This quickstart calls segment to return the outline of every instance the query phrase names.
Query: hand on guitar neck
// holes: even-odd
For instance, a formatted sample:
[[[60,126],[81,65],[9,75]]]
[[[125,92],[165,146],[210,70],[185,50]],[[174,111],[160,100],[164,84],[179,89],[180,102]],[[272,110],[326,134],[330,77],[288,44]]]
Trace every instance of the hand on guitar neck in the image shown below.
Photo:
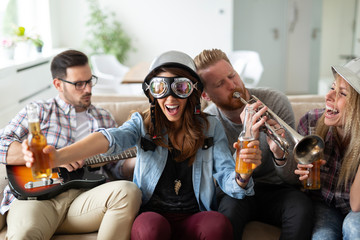
[[[78,169],[83,167],[85,164],[85,160],[82,160],[74,162],[67,164],[59,166],[65,168],[69,171],[69,172],[74,171]]]

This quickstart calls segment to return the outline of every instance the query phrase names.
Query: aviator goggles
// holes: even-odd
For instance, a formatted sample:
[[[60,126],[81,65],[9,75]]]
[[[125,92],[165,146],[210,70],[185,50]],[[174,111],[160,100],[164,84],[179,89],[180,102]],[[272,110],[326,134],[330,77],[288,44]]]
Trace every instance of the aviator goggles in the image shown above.
[[[193,83],[190,79],[183,77],[153,77],[148,85],[145,81],[143,87],[143,88],[146,93],[147,89],[153,97],[158,99],[166,97],[170,95],[171,95],[177,98],[181,98],[184,99],[189,97],[193,91],[193,89],[194,89],[198,90],[197,85],[199,83]]]

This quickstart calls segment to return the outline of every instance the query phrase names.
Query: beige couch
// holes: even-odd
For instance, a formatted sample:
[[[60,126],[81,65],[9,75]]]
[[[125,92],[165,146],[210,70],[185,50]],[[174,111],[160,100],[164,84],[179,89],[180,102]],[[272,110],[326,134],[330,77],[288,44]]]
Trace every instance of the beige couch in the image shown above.
[[[134,97],[130,98],[108,95],[106,96],[93,96],[93,103],[104,108],[109,110],[115,118],[118,124],[122,124],[129,116],[131,111],[134,110],[141,111],[149,107],[148,102],[145,97]],[[324,106],[324,97],[315,95],[294,95],[292,96],[288,96],[294,111],[296,120],[296,124],[301,116],[307,111],[314,108],[319,108]],[[278,239],[280,234],[280,229],[270,225],[258,222],[252,222],[247,225],[242,239],[260,239],[265,240]],[[96,239],[97,233],[88,233],[90,234],[66,235],[56,235],[51,238],[54,240],[66,239],[69,240]],[[1,163],[0,168],[0,191],[2,192],[7,183],[5,167]],[[2,229],[0,233],[0,239],[5,239],[6,230],[5,217],[0,214],[0,229]],[[206,107],[207,103],[202,103],[202,107]]]

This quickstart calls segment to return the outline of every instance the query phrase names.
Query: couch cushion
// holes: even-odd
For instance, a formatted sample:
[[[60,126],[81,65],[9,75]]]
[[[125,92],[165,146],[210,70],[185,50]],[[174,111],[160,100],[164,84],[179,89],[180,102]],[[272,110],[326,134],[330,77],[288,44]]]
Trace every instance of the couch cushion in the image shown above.
[[[95,106],[97,103],[106,102],[117,102],[140,101],[144,101],[144,100],[148,101],[148,99],[145,95],[139,96],[121,96],[117,94],[93,94],[92,97],[92,102]],[[201,108],[204,109],[210,104],[212,103],[211,101],[209,102],[201,98]]]
[[[295,118],[295,129],[297,129],[298,124],[301,117],[306,114],[309,110],[319,108],[324,108],[325,106],[325,102],[324,100],[320,102],[291,102],[292,107],[294,112]]]
[[[280,228],[261,222],[257,221],[250,221],[245,227],[242,238],[244,240],[251,240],[255,239],[268,240],[277,240],[280,238],[281,230]]]
[[[95,104],[99,102],[119,102],[138,101],[142,101],[147,100],[147,97],[145,95],[145,94],[141,96],[130,96],[132,97],[127,96],[123,96],[116,94],[93,94],[92,97],[92,102]]]
[[[132,111],[143,111],[149,108],[149,104],[148,100],[141,100],[139,99],[134,101],[114,102],[111,101],[107,102],[94,102],[94,105],[101,107],[110,111],[113,115],[117,123],[120,125],[130,117]],[[313,101],[309,101],[304,97],[308,95],[301,95],[299,96],[290,96],[289,99],[293,109],[295,117],[295,127],[296,129],[300,118],[307,112],[312,109],[319,108],[325,108],[325,101],[323,96],[312,97],[308,99],[313,99]],[[202,108],[207,107],[205,106],[212,103],[205,103],[202,100]],[[118,100],[123,100],[125,99],[118,98]],[[103,98],[109,100],[109,98]]]
[[[319,95],[303,94],[305,95],[287,95],[288,98],[290,102],[324,102],[325,100],[325,96]]]
[[[92,233],[76,234],[69,234],[53,235],[51,239],[52,240],[97,240],[97,237],[98,233],[96,232]]]
[[[141,112],[149,108],[149,103],[146,99],[141,101],[137,101],[117,102],[97,102],[93,105],[98,106],[103,108],[111,112],[111,113],[115,119],[115,120],[119,126],[123,124],[130,116],[132,112],[133,111],[137,111]]]
[[[75,234],[67,234],[53,235],[51,238],[51,240],[96,240],[97,238],[97,232],[92,232],[94,233]],[[7,228],[6,226],[1,232],[0,230],[0,239],[5,239]]]

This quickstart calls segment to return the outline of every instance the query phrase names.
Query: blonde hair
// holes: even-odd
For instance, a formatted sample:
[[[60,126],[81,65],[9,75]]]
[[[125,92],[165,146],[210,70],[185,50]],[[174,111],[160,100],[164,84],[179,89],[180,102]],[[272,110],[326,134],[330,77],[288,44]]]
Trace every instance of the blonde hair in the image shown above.
[[[324,114],[319,120],[317,126],[317,133],[325,139],[326,135],[330,128],[334,128],[334,133],[335,131],[337,141],[339,145],[344,147],[344,155],[341,163],[341,167],[337,184],[337,189],[344,189],[344,190],[350,186],[354,179],[360,162],[360,143],[358,137],[360,134],[360,95],[354,88],[349,85],[349,90],[347,96],[347,100],[345,108],[346,118],[342,119],[343,123],[344,132],[344,136],[340,139],[337,135],[335,127],[329,127],[324,124]],[[336,82],[339,83],[339,77],[336,77]],[[339,90],[337,89],[337,94]]]
[[[184,139],[187,139],[183,142],[183,146],[179,156],[174,159],[177,161],[182,161],[190,158],[189,165],[191,165],[195,160],[195,156],[199,148],[203,146],[205,138],[204,130],[208,128],[208,122],[205,113],[201,112],[197,115],[194,115],[195,107],[199,102],[201,92],[195,89],[192,94],[188,97],[182,121],[183,123],[180,130],[174,130],[170,121],[169,122],[156,100],[155,101],[155,128],[152,123],[151,118],[150,109],[148,109],[142,114],[146,128],[150,135],[159,137],[152,141],[157,145],[168,148],[169,150],[173,150],[169,145],[169,143],[164,141],[164,135],[168,134],[169,138],[172,136],[176,136],[177,132],[175,131],[180,131],[184,132]],[[194,76],[187,71],[181,68],[169,67],[164,67],[154,72],[153,76],[165,71],[175,75],[185,77],[190,79],[194,82],[198,81]]]
[[[204,50],[194,58],[194,61],[198,72],[207,68],[221,60],[225,60],[226,61],[231,65],[230,61],[227,56],[222,50],[218,49],[213,49],[209,50]],[[202,81],[205,87],[205,83],[202,78]]]

